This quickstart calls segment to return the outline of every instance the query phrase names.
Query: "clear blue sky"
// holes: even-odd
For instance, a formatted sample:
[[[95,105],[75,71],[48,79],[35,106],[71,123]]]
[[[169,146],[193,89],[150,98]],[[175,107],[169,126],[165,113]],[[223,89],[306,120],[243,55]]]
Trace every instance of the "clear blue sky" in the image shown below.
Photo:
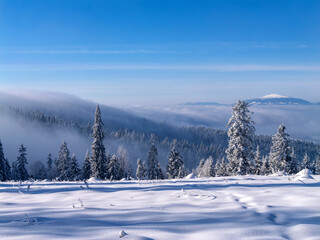
[[[166,104],[190,101],[213,101],[230,103],[238,99],[244,99],[274,93],[304,98],[311,101],[320,101],[320,1],[268,0],[236,0],[232,1],[178,0],[100,0],[57,0],[53,1],[23,0],[0,0],[0,90],[32,89],[64,92],[108,104]]]

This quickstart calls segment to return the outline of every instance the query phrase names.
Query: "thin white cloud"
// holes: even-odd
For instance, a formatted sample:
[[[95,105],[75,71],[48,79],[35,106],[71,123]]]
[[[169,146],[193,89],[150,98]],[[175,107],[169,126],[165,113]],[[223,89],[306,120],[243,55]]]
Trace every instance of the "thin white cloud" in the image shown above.
[[[176,42],[177,43],[163,44],[145,44],[141,45],[133,44],[111,45],[110,44],[109,49],[89,49],[85,47],[73,48],[48,49],[44,48],[32,49],[2,49],[1,52],[4,53],[29,54],[55,54],[59,55],[66,54],[103,54],[107,55],[118,54],[144,54],[173,53],[183,53],[198,52],[200,48],[205,48],[206,51],[220,49],[231,49],[235,50],[252,49],[294,49],[317,48],[320,46],[316,45],[312,45],[305,43],[283,42],[198,42],[194,43]]]
[[[116,54],[151,54],[158,53],[157,51],[151,50],[138,49],[134,49],[132,50],[20,50],[14,51],[14,53],[27,54],[104,54],[106,55],[111,54],[109,55]]]
[[[189,71],[212,72],[247,72],[270,71],[320,71],[320,65],[256,65],[252,64],[244,65],[119,65],[97,64],[31,64],[2,64],[0,67],[0,71],[4,72],[5,71],[95,71],[118,70],[146,70],[181,71]]]

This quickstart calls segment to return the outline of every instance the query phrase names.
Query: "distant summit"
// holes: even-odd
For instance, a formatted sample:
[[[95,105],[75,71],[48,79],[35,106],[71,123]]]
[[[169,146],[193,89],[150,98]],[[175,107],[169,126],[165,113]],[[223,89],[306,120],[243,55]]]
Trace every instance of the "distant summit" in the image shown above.
[[[245,102],[249,103],[252,105],[320,105],[320,102],[314,103],[307,101],[303,99],[286,96],[281,95],[277,94],[270,94],[258,98],[250,99],[245,100]],[[223,106],[234,105],[232,104],[221,104],[221,103],[206,101],[208,102],[188,102],[180,104],[180,105],[189,106]]]
[[[280,95],[278,94],[268,94],[270,95],[266,95],[262,97],[261,98],[261,99],[265,99],[276,98],[288,98],[290,97]]]
[[[313,103],[307,101],[299,98],[284,96],[277,94],[271,94],[259,98],[251,99],[245,101],[253,105],[313,105]]]

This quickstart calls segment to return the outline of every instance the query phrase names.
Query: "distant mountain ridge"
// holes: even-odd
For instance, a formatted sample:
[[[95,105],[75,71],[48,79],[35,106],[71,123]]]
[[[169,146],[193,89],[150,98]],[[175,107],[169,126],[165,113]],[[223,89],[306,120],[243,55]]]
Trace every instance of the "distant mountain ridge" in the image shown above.
[[[314,104],[310,102],[303,99],[285,96],[280,95],[276,94],[271,94],[259,98],[249,99],[245,101],[253,105],[271,105],[269,104],[276,105],[312,105]]]
[[[299,98],[292,97],[280,95],[278,94],[270,94],[262,97],[250,99],[248,99],[244,100],[252,105],[320,105],[320,102],[313,103],[303,99]],[[181,104],[182,105],[195,106],[221,106],[234,105],[232,104],[221,104],[221,103],[206,101],[208,102],[189,102]]]
[[[230,104],[223,104],[215,102],[185,102],[187,103],[183,103],[179,105],[195,106],[226,106]]]

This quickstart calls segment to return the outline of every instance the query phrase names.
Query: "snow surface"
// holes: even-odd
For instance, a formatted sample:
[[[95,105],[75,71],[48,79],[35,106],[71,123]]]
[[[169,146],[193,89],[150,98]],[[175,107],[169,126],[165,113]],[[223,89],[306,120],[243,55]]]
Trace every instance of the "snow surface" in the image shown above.
[[[287,96],[285,96],[277,94],[268,94],[270,95],[266,95],[262,97],[261,98],[261,99],[265,99],[278,98],[290,98]]]
[[[221,177],[217,178],[147,181],[133,181],[119,182],[99,181],[90,184],[90,189],[82,182],[28,182],[22,183],[4,182],[0,183],[0,239],[28,239],[32,240],[45,239],[103,239],[107,240],[121,239],[149,240],[156,239],[164,240],[183,239],[191,240],[222,239],[269,239],[312,240],[320,239],[320,176],[315,176],[307,181],[302,181],[292,176],[244,176],[242,177]],[[302,175],[310,175],[304,172]]]

